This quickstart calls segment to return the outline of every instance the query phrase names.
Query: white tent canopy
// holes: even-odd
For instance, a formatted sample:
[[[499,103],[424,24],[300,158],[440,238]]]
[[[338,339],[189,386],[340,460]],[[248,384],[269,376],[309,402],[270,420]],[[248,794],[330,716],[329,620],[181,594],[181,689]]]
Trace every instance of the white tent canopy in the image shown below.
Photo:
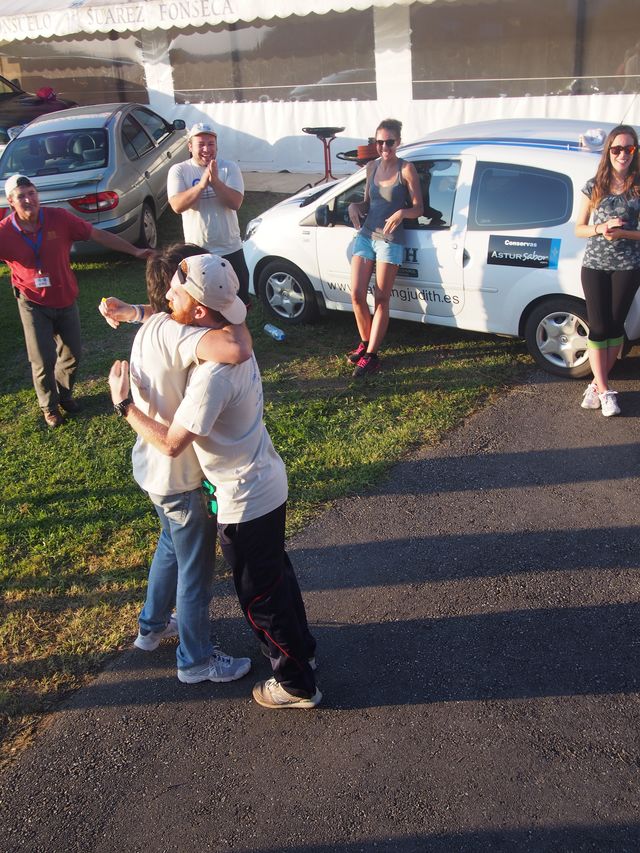
[[[8,77],[48,74],[46,59],[69,55],[70,74],[58,78],[71,81],[64,95],[82,101],[80,90],[86,81],[121,80],[146,88],[149,105],[166,118],[183,118],[188,122],[215,120],[223,147],[247,170],[317,171],[323,168],[323,147],[301,128],[319,126],[344,127],[334,150],[347,153],[366,140],[384,114],[401,117],[405,141],[421,138],[426,131],[488,118],[543,117],[580,118],[589,128],[595,121],[639,123],[640,97],[637,71],[617,70],[636,34],[620,19],[612,31],[601,26],[602,4],[579,4],[594,18],[577,52],[580,15],[569,16],[559,0],[539,0],[531,5],[519,0],[273,0],[23,0],[13,0],[0,11],[0,46],[4,42]],[[288,39],[310,14],[323,16],[340,38],[339,45],[326,38],[318,48],[325,61],[322,71],[303,51],[288,53]],[[96,73],[80,80],[93,41],[97,44]],[[255,49],[266,30],[273,30],[275,46],[271,52]],[[589,75],[573,81],[584,57],[591,57]],[[553,15],[553,27],[539,30],[540,15]],[[334,173],[353,168],[349,162],[334,159]],[[346,83],[332,80],[332,71],[352,75]],[[638,0],[615,0],[634,12]],[[584,94],[573,94],[572,84],[582,81]],[[313,40],[318,24],[315,18],[306,35]],[[130,82],[123,70],[128,61],[133,69]],[[363,81],[352,74],[366,72],[364,90]]]
[[[57,36],[62,37],[79,33],[134,32],[145,30],[208,26],[240,21],[267,20],[295,15],[303,16],[311,12],[322,14],[332,11],[343,12],[350,9],[361,10],[373,7],[408,6],[415,0],[316,0],[312,5],[306,0],[147,0],[142,2],[114,3],[110,0],[73,0],[65,3],[60,0],[17,0],[11,4],[12,14],[0,16],[0,40],[9,41]]]

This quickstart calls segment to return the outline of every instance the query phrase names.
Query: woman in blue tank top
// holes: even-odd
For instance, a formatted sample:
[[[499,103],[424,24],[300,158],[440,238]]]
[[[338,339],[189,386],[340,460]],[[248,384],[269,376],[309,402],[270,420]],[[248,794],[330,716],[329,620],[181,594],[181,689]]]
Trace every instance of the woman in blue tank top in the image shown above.
[[[353,376],[358,377],[377,372],[381,367],[378,351],[388,327],[390,296],[404,250],[404,219],[416,219],[423,213],[423,206],[419,178],[413,165],[397,157],[396,151],[401,139],[401,122],[393,119],[384,119],[377,128],[375,137],[379,158],[367,165],[367,172],[364,202],[349,204],[348,213],[353,226],[359,229],[355,239],[351,268],[351,289],[352,303],[361,343],[346,357],[354,366]],[[367,303],[367,292],[375,261],[376,272],[373,317]]]

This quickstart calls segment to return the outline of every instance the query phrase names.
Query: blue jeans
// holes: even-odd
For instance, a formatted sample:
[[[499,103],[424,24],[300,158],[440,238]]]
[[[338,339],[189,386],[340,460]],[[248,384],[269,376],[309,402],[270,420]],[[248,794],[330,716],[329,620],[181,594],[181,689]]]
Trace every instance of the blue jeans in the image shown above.
[[[164,630],[175,603],[180,643],[177,650],[178,669],[185,669],[204,663],[211,656],[213,649],[210,634],[209,603],[211,598],[215,558],[216,520],[208,515],[203,494],[199,488],[188,492],[165,496],[149,495],[161,522],[162,530],[149,571],[147,597],[139,618],[140,630],[158,632]]]
[[[354,240],[353,255],[362,257],[368,260],[397,265],[401,265],[404,254],[404,247],[402,244],[377,238],[358,232]]]

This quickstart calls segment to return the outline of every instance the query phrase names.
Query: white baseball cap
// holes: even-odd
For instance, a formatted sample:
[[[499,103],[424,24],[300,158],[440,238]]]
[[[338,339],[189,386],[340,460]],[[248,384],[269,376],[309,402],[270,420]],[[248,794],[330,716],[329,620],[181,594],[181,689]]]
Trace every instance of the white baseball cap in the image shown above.
[[[246,305],[238,297],[239,284],[235,271],[228,261],[216,255],[205,254],[188,257],[181,261],[171,283],[172,288],[179,283],[198,302],[220,313],[232,324],[240,324],[246,319]]]
[[[193,137],[199,135],[212,135],[217,137],[217,132],[212,125],[205,123],[195,123],[190,129],[188,133],[187,139],[189,140]]]
[[[6,180],[4,190],[5,188],[5,196],[8,198],[11,193],[20,186],[34,186],[32,180],[27,176],[20,174],[16,174],[11,176]]]

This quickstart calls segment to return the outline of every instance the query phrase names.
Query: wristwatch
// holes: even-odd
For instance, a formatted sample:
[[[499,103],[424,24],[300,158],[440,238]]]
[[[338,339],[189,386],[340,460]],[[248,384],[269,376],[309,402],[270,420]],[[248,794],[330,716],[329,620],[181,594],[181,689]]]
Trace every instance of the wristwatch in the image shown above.
[[[128,410],[129,406],[133,403],[132,397],[130,395],[118,404],[114,404],[114,410],[118,417],[126,417]]]

